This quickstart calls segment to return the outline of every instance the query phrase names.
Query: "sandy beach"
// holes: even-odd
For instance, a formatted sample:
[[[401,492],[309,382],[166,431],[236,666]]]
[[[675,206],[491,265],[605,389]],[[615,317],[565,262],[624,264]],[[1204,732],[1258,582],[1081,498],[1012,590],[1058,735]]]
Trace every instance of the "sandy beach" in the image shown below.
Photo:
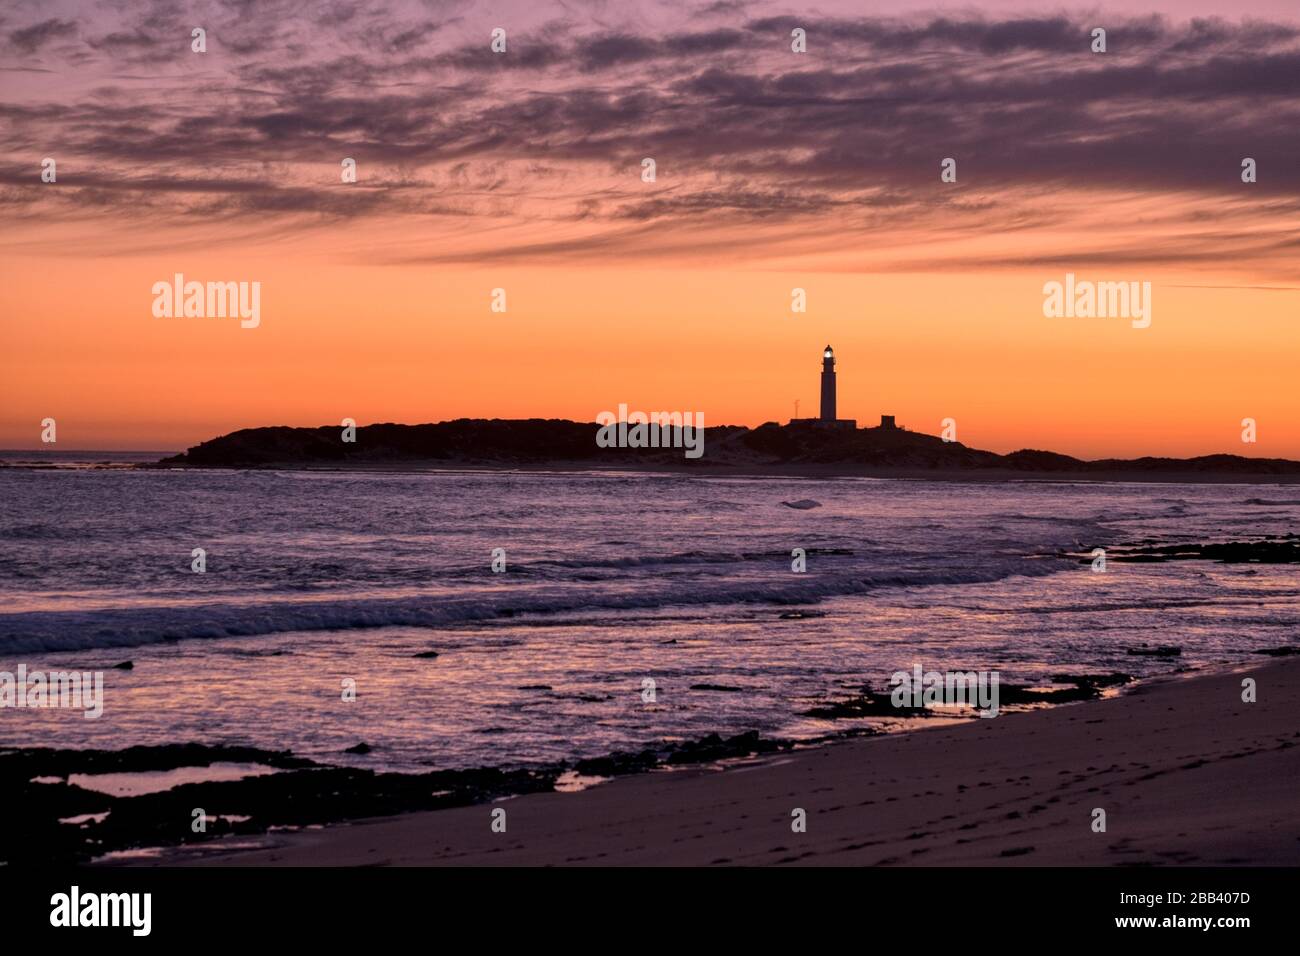
[[[165,858],[155,862],[239,865],[766,865],[1288,865],[1300,864],[1300,728],[1300,660],[1289,659],[1236,670],[1153,681],[1119,697],[890,736],[856,739],[717,769],[654,773],[615,780],[580,792],[529,795],[485,805],[374,820],[272,837],[263,849]],[[496,807],[507,810],[506,833],[493,833],[490,816]],[[1257,703],[1242,702],[1242,680],[1248,676],[1257,682]],[[806,810],[807,832],[791,832],[792,810]],[[1093,832],[1096,808],[1106,812],[1106,832]]]

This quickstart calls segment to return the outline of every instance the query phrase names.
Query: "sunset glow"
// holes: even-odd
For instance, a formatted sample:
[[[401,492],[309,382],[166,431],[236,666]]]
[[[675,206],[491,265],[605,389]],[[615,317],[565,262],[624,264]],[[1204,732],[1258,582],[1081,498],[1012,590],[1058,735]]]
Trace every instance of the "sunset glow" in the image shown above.
[[[1259,422],[1251,455],[1300,457],[1300,390],[1294,385],[1300,269],[1295,255],[1300,187],[1297,27],[1271,7],[1250,23],[1114,17],[1106,56],[1088,52],[1088,18],[1068,12],[1027,21],[990,9],[946,19],[898,4],[877,18],[847,6],[809,21],[810,53],[789,53],[790,18],[781,12],[610,15],[602,22],[521,13],[508,59],[492,59],[485,37],[508,9],[440,23],[422,19],[422,8],[321,23],[322,42],[303,46],[288,29],[210,7],[208,53],[190,52],[187,17],[113,23],[67,6],[49,25],[9,23],[3,145],[5,229],[0,277],[4,370],[0,447],[39,447],[41,419],[57,418],[64,448],[180,448],[241,427],[493,417],[590,419],[614,404],[701,409],[709,424],[759,424],[814,407],[820,346],[833,341],[840,364],[840,413],[870,424],[885,412],[913,430],[934,433],[951,416],[963,443],[987,449],[1047,448],[1086,457],[1239,453],[1242,418]],[[1043,285],[1067,274],[1152,284],[1153,324],[1136,330],[1121,318],[1044,318]],[[199,281],[260,281],[263,319],[254,330],[229,319],[153,318],[151,286],[180,272]],[[1242,157],[1258,161],[1258,183],[1240,182]],[[357,159],[357,183],[339,182],[342,158]],[[957,158],[957,182],[940,182],[942,158]],[[791,289],[807,290],[807,313],[791,313]],[[45,156],[57,159],[57,183],[40,181]],[[488,310],[495,288],[507,290],[508,312]],[[641,180],[642,158],[656,159],[656,181]]]

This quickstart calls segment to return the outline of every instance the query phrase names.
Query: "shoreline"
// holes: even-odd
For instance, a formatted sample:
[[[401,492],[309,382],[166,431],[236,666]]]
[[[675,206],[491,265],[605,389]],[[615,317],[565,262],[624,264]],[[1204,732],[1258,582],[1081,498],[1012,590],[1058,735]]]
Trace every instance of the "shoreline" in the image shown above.
[[[167,453],[74,451],[56,453],[60,457],[41,461],[41,451],[0,450],[0,472],[75,471],[282,472],[336,474],[470,474],[585,475],[609,477],[654,475],[714,478],[830,479],[845,478],[906,481],[1101,484],[1225,484],[1290,486],[1300,484],[1300,461],[1294,471],[1245,468],[1080,468],[1035,468],[1024,462],[1017,468],[994,464],[874,464],[846,461],[727,461],[660,459],[639,461],[632,459],[599,463],[589,459],[515,460],[504,458],[446,457],[411,457],[393,460],[361,459],[344,462],[291,460],[244,463],[234,462],[192,463],[175,460],[179,455],[141,461],[112,461],[111,456]],[[29,460],[6,460],[22,453],[34,456]],[[1196,459],[1162,459],[1171,465]]]
[[[1300,484],[1300,474],[1256,472],[1172,472],[1148,470],[1057,471],[981,468],[879,468],[827,465],[750,466],[742,465],[684,465],[662,464],[596,466],[585,463],[503,464],[430,462],[372,463],[338,466],[289,462],[259,465],[198,465],[143,463],[60,465],[52,463],[0,463],[0,471],[73,471],[238,472],[419,475],[514,474],[569,476],[577,474],[606,477],[658,475],[677,477],[757,479],[862,479],[884,481],[922,481],[982,483],[1151,484],[1233,485],[1290,487]]]
[[[1293,720],[1300,707],[1300,660],[1286,658],[1147,681],[1118,696],[950,725],[855,738],[729,762],[724,767],[680,769],[617,777],[579,792],[540,792],[457,808],[419,811],[261,837],[252,849],[247,836],[206,843],[199,849],[168,849],[155,858],[132,861],[142,865],[675,865],[796,863],[834,865],[1295,865],[1300,862],[1300,803],[1294,799],[1294,781],[1300,778],[1300,734]],[[1258,683],[1258,703],[1241,701],[1241,680],[1247,675]],[[806,810],[807,832],[791,832],[791,812]],[[1107,832],[1092,832],[1093,812],[1100,807],[1107,813]],[[492,832],[492,811],[507,810],[506,833]]]
[[[230,471],[273,471],[387,474],[522,474],[567,476],[577,474],[608,477],[656,475],[701,478],[778,479],[851,479],[985,483],[1150,484],[1268,485],[1291,486],[1300,484],[1300,474],[1163,472],[1152,471],[1060,472],[1039,472],[1004,469],[899,469],[809,465],[758,467],[739,465],[696,466],[684,465],[660,465],[599,467],[582,464],[494,465],[480,464],[448,465],[444,463],[425,465],[408,464],[335,467],[294,464],[259,467],[214,467],[134,465],[135,470]]]

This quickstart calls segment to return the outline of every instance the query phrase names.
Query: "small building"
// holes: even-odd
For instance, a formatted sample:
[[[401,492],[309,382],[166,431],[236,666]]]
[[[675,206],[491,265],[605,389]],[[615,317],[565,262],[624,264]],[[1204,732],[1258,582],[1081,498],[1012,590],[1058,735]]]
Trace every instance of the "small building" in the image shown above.
[[[879,428],[893,430],[897,428],[895,416],[882,414]]]

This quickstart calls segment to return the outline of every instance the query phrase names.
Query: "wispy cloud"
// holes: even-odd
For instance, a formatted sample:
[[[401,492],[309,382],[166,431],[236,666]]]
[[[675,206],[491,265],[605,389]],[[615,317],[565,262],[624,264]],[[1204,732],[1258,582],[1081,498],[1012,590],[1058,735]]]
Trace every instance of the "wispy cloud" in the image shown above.
[[[761,228],[769,238],[823,234],[832,249],[851,235],[869,247],[897,244],[884,230],[1008,235],[1049,226],[1063,236],[1091,225],[1098,210],[1079,210],[1073,197],[1090,192],[1125,217],[1162,197],[1177,197],[1178,209],[1161,212],[1159,245],[1137,237],[1151,222],[1139,217],[1090,254],[1125,261],[1201,262],[1204,256],[1249,254],[1251,268],[1293,275],[1282,262],[1300,194],[1300,31],[1292,23],[1135,17],[1108,21],[1108,54],[1089,52],[1091,23],[1066,16],[754,16],[736,4],[700,4],[665,28],[599,8],[564,8],[511,34],[508,54],[490,53],[485,25],[464,26],[466,4],[411,3],[382,10],[350,3],[230,2],[189,10],[168,2],[128,3],[83,14],[64,4],[27,23],[4,24],[11,69],[57,73],[0,100],[5,180],[0,205],[20,220],[89,217],[110,208],[121,218],[279,218],[283,229],[411,216],[482,217],[494,240],[480,254],[521,260],[571,257],[618,245],[631,257],[705,246],[732,256],[755,256],[762,243],[736,242],[736,229]],[[500,243],[502,201],[518,223],[555,225],[553,239]],[[988,253],[954,249],[952,256],[906,256],[893,264],[984,268]],[[1036,243],[998,261],[1056,263],[1070,248],[1042,249]],[[60,157],[59,189],[43,189],[32,156]],[[363,175],[356,187],[338,188],[338,162],[356,158]],[[1243,193],[1238,166],[1245,155],[1260,162],[1259,181]],[[944,189],[937,174],[942,157],[958,159],[959,183]],[[190,31],[202,19],[210,52],[190,53]],[[641,159],[654,157],[660,174],[653,187],[639,180]],[[809,53],[790,52],[790,30],[807,30]],[[1198,238],[1218,224],[1237,251]],[[469,254],[430,250],[432,260]]]

